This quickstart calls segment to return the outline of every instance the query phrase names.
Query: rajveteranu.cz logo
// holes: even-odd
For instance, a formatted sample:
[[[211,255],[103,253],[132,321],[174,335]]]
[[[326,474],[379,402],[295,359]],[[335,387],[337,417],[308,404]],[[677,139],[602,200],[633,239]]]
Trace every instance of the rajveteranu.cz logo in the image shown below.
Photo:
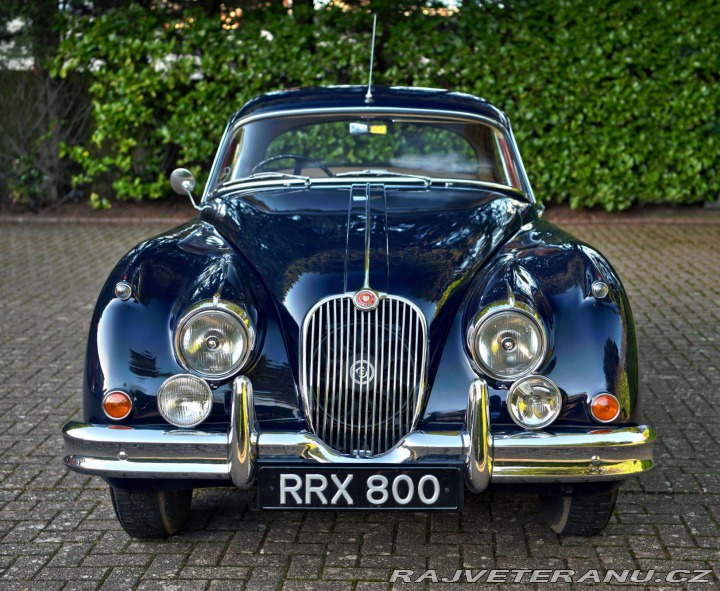
[[[444,573],[431,569],[425,571],[403,570],[395,569],[391,575],[389,582],[420,583],[430,582],[437,583],[553,583],[561,582],[572,583],[668,583],[711,583],[712,578],[718,579],[712,570],[688,569],[675,569],[665,573],[654,570],[613,570],[601,571],[597,570],[579,571],[564,569],[467,569]]]

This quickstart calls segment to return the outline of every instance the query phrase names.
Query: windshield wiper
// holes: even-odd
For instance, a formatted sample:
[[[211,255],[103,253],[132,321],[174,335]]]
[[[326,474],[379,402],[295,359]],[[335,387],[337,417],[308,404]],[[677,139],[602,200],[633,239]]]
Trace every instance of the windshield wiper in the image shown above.
[[[310,177],[308,176],[277,172],[259,172],[237,180],[241,182],[249,180],[283,178],[301,180],[307,185],[311,184],[310,183]]]
[[[311,183],[310,177],[307,176],[276,172],[261,172],[244,177],[217,184],[215,190],[218,190],[224,187],[235,185],[246,182],[255,180],[272,179],[279,179],[298,180],[303,181],[306,187],[309,187]],[[285,182],[284,186],[290,186],[290,182]]]
[[[411,178],[423,181],[427,187],[430,185],[432,181],[431,177],[419,175],[395,172],[379,169],[366,169],[359,171],[350,171],[341,173],[334,175],[337,177],[360,176],[385,176],[398,177]]]

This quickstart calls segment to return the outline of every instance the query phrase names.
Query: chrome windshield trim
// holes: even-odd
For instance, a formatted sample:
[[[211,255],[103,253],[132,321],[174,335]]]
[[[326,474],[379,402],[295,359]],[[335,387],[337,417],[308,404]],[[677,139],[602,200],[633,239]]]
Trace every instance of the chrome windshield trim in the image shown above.
[[[518,169],[525,185],[527,195],[528,195],[532,203],[544,208],[544,206],[538,204],[531,185],[515,138],[510,119],[506,117],[507,125],[507,136],[510,142],[510,147],[514,156],[517,160],[518,165]]]
[[[254,114],[248,115],[234,122],[230,128],[231,132],[241,126],[258,120],[318,114],[358,114],[362,117],[377,115],[397,114],[402,115],[411,115],[429,119],[438,118],[460,121],[465,120],[481,121],[502,132],[507,131],[507,127],[501,122],[489,117],[464,111],[454,111],[431,109],[421,109],[390,107],[382,107],[367,105],[360,105],[349,107],[307,108],[300,108]]]
[[[225,147],[229,137],[241,126],[259,120],[286,117],[320,114],[356,114],[362,117],[371,117],[375,115],[395,114],[400,115],[411,115],[431,119],[447,119],[457,121],[479,121],[491,127],[501,133],[507,138],[509,147],[518,167],[521,179],[524,185],[523,189],[501,186],[518,192],[533,204],[537,204],[531,187],[508,120],[506,116],[507,125],[488,117],[464,111],[452,111],[429,109],[420,109],[389,107],[355,106],[349,107],[290,109],[284,111],[252,114],[242,118],[227,126],[218,149],[202,196],[201,203],[205,203],[212,195],[217,195],[218,191],[215,187],[216,179],[221,157],[225,151]],[[462,182],[462,179],[438,179],[447,182]]]

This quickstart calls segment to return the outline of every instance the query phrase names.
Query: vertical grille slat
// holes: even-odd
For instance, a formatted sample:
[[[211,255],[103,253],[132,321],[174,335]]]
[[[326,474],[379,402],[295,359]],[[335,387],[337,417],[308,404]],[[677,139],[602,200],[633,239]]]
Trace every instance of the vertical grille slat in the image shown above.
[[[378,455],[386,452],[414,428],[424,392],[427,340],[427,330],[424,317],[418,308],[408,301],[388,295],[382,297],[374,310],[360,310],[353,304],[352,295],[346,294],[325,299],[317,304],[306,318],[303,327],[301,362],[302,391],[306,414],[316,435],[340,453],[358,456]]]
[[[331,403],[326,400],[324,422],[324,426],[330,430],[326,440],[331,442],[333,434],[332,428],[334,423],[328,422],[328,405]],[[337,365],[333,362],[332,383],[332,391],[333,393],[337,391]],[[337,313],[337,301],[334,299],[332,303],[333,307],[333,326],[336,326],[338,322]],[[333,350],[337,351],[337,331],[333,329]]]
[[[384,364],[385,356],[385,330],[386,306],[381,306],[381,322],[380,326],[383,328],[382,336],[379,340],[380,352],[380,363],[377,375],[379,379],[375,382],[383,382],[385,374],[385,368]],[[378,435],[377,444],[375,449],[382,449],[381,439],[382,435],[381,425],[378,423]],[[383,401],[384,397],[381,391],[378,408],[378,417],[383,416]],[[387,410],[387,405],[384,406]]]
[[[418,385],[413,394],[413,412],[416,412],[418,407],[418,393],[422,391],[424,387],[422,379],[423,373],[423,368],[419,366],[417,359],[413,367],[413,383]],[[419,317],[416,317],[415,322],[416,326],[415,337],[415,342],[414,344],[416,349],[422,345],[420,338],[424,338],[424,334],[421,333],[422,327]],[[420,370],[420,376],[418,376],[418,370]],[[418,382],[418,377],[420,377],[420,382]]]
[[[400,300],[395,300],[395,313],[393,321],[393,331],[394,335],[393,342],[394,345],[393,360],[392,393],[392,425],[391,438],[394,439],[396,431],[396,420],[398,419],[398,415],[396,407],[398,370],[398,356],[399,334],[399,324]]]
[[[314,374],[312,362],[315,356],[314,354],[315,344],[315,327],[316,321],[314,316],[311,321],[310,355],[309,362],[304,365],[309,367],[306,372],[304,367],[304,375],[308,374],[310,379],[309,384],[309,390],[314,392],[314,379],[313,381]],[[312,416],[312,412],[308,412],[309,416]]]
[[[325,416],[322,423],[322,435],[323,439],[327,439],[327,424],[326,420],[328,401],[331,387],[330,374],[330,368],[332,364],[326,361],[325,366],[326,377],[324,387],[324,401],[323,408]],[[325,305],[326,327],[326,360],[329,360],[331,355],[331,332],[332,328],[330,314],[330,301]]]
[[[385,396],[386,408],[387,412],[384,415],[388,418],[385,422],[385,443],[383,443],[383,448],[389,447],[388,442],[393,441],[390,432],[390,428],[395,421],[394,408],[389,407],[392,401],[392,391],[394,384],[392,377],[392,366],[391,359],[393,359],[393,344],[396,340],[392,337],[395,333],[395,317],[392,312],[393,306],[393,302],[388,302],[388,325],[389,337],[387,341],[388,345],[388,370],[387,379],[384,383],[387,389]]]
[[[346,360],[345,377],[345,386],[343,392],[343,412],[338,417],[338,429],[342,424],[343,428],[343,442],[338,444],[338,449],[345,449],[347,446],[347,433],[345,428],[347,423],[342,417],[347,417],[348,409],[348,392],[350,388],[350,380],[349,376],[350,368],[350,353],[351,349],[350,344],[350,340],[351,330],[346,331],[346,346],[343,354]],[[353,323],[351,321],[352,312],[351,303],[347,302],[347,320],[348,326]]]
[[[405,407],[405,428],[406,430],[410,428],[411,419],[412,413],[414,410],[412,407],[412,399],[409,399],[408,403]],[[410,363],[408,358],[408,362],[406,365],[406,375],[405,384],[411,384],[410,378],[411,376],[411,368],[413,364]],[[413,341],[412,337],[413,333],[413,322],[410,321],[408,324],[408,338],[407,336],[408,343],[412,343]]]
[[[346,439],[344,448],[352,450],[352,431],[354,427],[355,417],[355,402],[356,398],[354,386],[351,383],[352,391],[348,390],[350,402],[350,412],[345,421],[346,433],[349,425],[350,435],[350,444],[349,447]],[[352,380],[353,370],[357,362],[357,338],[358,312],[356,308],[353,308],[353,331],[352,354],[352,364],[348,375],[349,375]]]
[[[398,391],[404,391],[404,384],[403,377],[405,365],[404,360],[405,349],[404,345],[405,341],[406,325],[405,326],[406,316],[406,306],[402,304],[402,320],[400,324],[400,338],[397,339],[397,342],[401,343],[400,348],[399,377],[398,375]],[[403,408],[399,407],[399,412],[398,425],[399,429],[404,429],[403,411],[402,413]],[[404,406],[407,411],[409,401],[408,400]]]
[[[314,384],[318,392],[319,392],[321,384],[321,375],[322,359],[321,346],[318,344],[318,352],[315,367],[315,371],[317,378]],[[317,328],[319,340],[321,339],[322,332],[323,312],[323,308],[321,307],[317,324],[319,324]],[[316,405],[315,420],[315,426],[316,432],[319,432],[319,404]]]

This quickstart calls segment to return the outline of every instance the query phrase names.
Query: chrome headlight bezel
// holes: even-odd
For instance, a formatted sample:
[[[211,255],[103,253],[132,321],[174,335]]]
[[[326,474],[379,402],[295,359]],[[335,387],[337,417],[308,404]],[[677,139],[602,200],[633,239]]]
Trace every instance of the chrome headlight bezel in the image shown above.
[[[475,315],[467,333],[467,344],[472,359],[483,374],[501,382],[513,382],[534,372],[540,367],[546,358],[548,347],[548,337],[543,323],[538,313],[531,307],[521,302],[514,301],[512,302],[497,302],[489,305]],[[476,348],[476,339],[478,332],[482,330],[490,320],[500,313],[507,313],[509,312],[522,316],[532,322],[537,331],[539,338],[539,353],[536,360],[520,372],[510,375],[503,375],[496,372],[485,363]]]
[[[174,334],[174,351],[178,362],[185,370],[210,381],[218,381],[232,376],[242,369],[247,362],[254,347],[256,334],[252,323],[246,311],[238,305],[224,300],[215,299],[200,301],[185,311],[177,324]],[[229,315],[239,323],[244,333],[244,347],[237,361],[225,371],[213,373],[201,370],[193,366],[183,353],[182,341],[185,328],[198,315],[207,312],[215,312]]]

